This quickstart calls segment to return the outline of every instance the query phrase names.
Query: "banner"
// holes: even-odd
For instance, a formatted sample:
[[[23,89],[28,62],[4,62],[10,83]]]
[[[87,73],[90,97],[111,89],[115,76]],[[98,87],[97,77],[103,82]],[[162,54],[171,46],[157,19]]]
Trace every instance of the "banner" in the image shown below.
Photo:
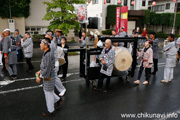
[[[78,21],[81,23],[88,23],[87,12],[87,8],[85,4],[77,4],[79,5],[74,5],[75,9],[75,11],[78,17]]]
[[[128,23],[128,6],[123,6],[125,7],[121,7],[121,22],[119,22],[120,20],[120,7],[117,7],[116,10],[116,34],[119,34],[120,28],[120,27],[124,27],[124,31],[127,32],[128,26],[127,27]]]

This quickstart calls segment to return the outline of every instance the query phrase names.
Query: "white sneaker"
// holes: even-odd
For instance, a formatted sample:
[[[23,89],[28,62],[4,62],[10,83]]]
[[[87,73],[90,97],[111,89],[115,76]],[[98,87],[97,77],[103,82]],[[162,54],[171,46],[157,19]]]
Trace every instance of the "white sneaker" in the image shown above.
[[[65,89],[58,95],[61,97],[63,97],[66,91],[66,89]]]

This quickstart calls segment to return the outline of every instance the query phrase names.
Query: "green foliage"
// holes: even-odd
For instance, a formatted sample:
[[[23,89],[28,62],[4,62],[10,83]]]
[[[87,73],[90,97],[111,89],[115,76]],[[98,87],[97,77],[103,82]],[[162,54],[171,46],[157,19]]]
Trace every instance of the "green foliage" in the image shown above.
[[[175,27],[180,27],[180,21],[179,23],[180,19],[180,13],[177,13],[176,18],[176,22]],[[170,24],[172,27],[174,20],[174,14],[171,14],[170,20]]]
[[[102,34],[107,35],[112,35],[112,30],[106,30],[102,31]]]
[[[145,24],[149,24],[150,22],[150,10],[143,10],[145,11],[145,15],[143,19],[143,23]]]
[[[160,23],[160,14],[153,12],[151,12],[150,15],[150,24],[155,25],[159,25]]]
[[[73,30],[78,31],[79,27],[79,22],[75,20],[79,19],[77,17],[77,16],[74,11],[75,11],[73,4],[83,4],[86,2],[83,0],[68,0],[68,3],[67,0],[52,0],[52,2],[42,2],[47,5],[46,12],[47,12],[43,19],[49,21],[51,21],[49,27],[48,25],[48,29],[53,29],[53,30],[57,28],[63,30],[63,32],[66,36],[68,34],[70,29],[75,29]]]
[[[150,17],[149,15],[150,20],[150,24],[153,25],[162,25],[169,26],[173,26],[174,18],[174,13],[163,13],[159,14],[161,13],[150,12]],[[176,22],[175,27],[180,27],[180,21],[179,23],[180,19],[180,13],[177,13],[176,18]],[[144,24],[148,24],[148,20],[145,19],[148,19],[148,13],[146,13],[144,17]]]
[[[27,18],[29,16],[30,12],[30,0],[10,0],[11,8],[11,13],[12,17],[25,17]],[[1,5],[0,8],[0,16],[3,18],[10,18],[9,5],[9,0],[0,0]]]
[[[158,38],[167,38],[169,34],[166,34],[161,32],[157,32],[156,35]]]
[[[32,38],[34,42],[40,42],[40,39],[43,39],[45,35],[46,34],[35,34],[37,35],[32,35]]]
[[[116,7],[119,7],[119,5],[109,5],[107,8],[107,19],[106,20],[108,25],[115,25],[116,23]]]
[[[160,25],[166,25],[166,26],[170,25],[170,18],[172,14],[170,13],[163,13],[161,14],[160,15]]]
[[[170,34],[166,34],[161,32],[157,32],[156,35],[158,38],[168,38],[168,35]],[[180,35],[176,34],[175,35],[176,38],[180,37]]]

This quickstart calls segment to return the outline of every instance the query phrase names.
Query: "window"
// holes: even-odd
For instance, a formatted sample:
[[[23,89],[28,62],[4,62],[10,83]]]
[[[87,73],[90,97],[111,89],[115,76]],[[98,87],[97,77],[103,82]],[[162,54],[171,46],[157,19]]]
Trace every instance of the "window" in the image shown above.
[[[42,29],[38,27],[37,30],[38,31],[40,31]]]
[[[152,11],[154,12],[158,12],[166,10],[165,9],[165,5],[155,5],[157,6],[152,6]]]
[[[47,27],[39,27],[41,26],[37,27],[34,26],[30,27],[31,26],[27,27],[26,26],[25,31],[30,33],[31,35],[38,34],[44,34],[47,29],[45,28]]]
[[[180,3],[178,3],[177,8],[177,12],[180,12]]]
[[[124,6],[128,6],[128,0],[124,0]]]
[[[95,0],[91,3],[95,4],[98,4],[98,0]]]
[[[144,0],[142,0],[142,6],[146,6],[146,1]]]
[[[106,3],[111,3],[111,0],[106,0]]]
[[[166,3],[166,9],[170,9],[170,3]]]
[[[30,31],[30,28],[26,28],[25,31]]]
[[[34,34],[39,34],[39,32],[34,32]]]
[[[147,7],[149,8],[147,9],[151,11],[151,7]]]
[[[31,27],[31,31],[35,31],[37,29],[33,27],[32,29]]]

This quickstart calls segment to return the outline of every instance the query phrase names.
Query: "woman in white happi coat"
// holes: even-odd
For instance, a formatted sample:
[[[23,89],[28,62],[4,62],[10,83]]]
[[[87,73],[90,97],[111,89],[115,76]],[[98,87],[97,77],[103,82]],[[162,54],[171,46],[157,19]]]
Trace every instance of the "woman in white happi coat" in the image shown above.
[[[149,41],[146,41],[145,44],[145,48],[143,48],[143,49],[140,53],[138,52],[139,57],[142,57],[142,61],[141,62],[138,76],[138,80],[134,81],[135,84],[140,84],[140,79],[142,75],[143,70],[145,69],[146,77],[146,79],[143,83],[143,85],[145,85],[149,83],[150,73],[151,75],[151,70],[153,62],[153,51],[151,47],[150,46]]]
[[[55,103],[57,103],[56,109],[59,109],[62,101],[54,92],[55,78],[55,70],[54,72],[55,62],[54,56],[51,52],[49,46],[50,48],[50,39],[48,38],[44,38],[41,42],[40,46],[42,51],[44,52],[43,56],[42,57],[41,65],[40,66],[41,70],[36,73],[36,78],[37,76],[36,82],[39,83],[40,83],[41,79],[43,79],[43,88],[45,96],[47,108],[47,112],[42,113],[43,116],[50,116],[54,114],[55,113],[54,104]]]
[[[166,46],[165,44],[163,51],[166,52],[166,62],[164,70],[164,80],[159,81],[162,83],[166,83],[170,82],[173,78],[174,70],[175,65],[176,67],[176,61],[177,51],[178,47],[176,42],[174,40],[175,36],[172,34],[171,33],[168,37],[169,42]]]

